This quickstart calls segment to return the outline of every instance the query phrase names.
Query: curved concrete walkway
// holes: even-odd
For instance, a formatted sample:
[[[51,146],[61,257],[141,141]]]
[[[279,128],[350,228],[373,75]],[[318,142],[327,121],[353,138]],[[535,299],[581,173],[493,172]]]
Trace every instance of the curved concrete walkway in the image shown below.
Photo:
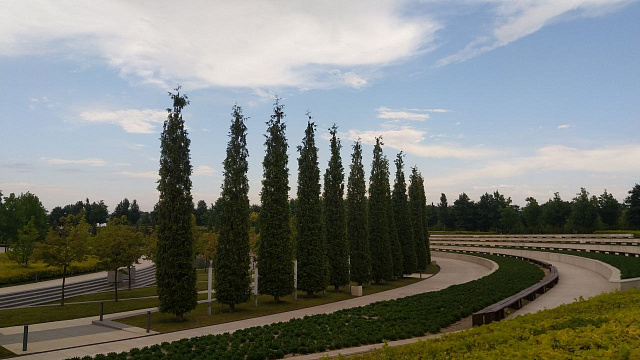
[[[119,352],[151,345],[204,335],[231,332],[244,328],[269,324],[321,313],[331,313],[342,309],[360,306],[379,301],[395,299],[420,293],[440,290],[455,284],[465,283],[485,276],[492,271],[486,267],[466,261],[433,256],[441,268],[439,273],[426,280],[397,289],[342,301],[288,312],[205,327],[169,333],[140,336],[136,327],[123,330],[98,331],[91,328],[97,326],[89,324],[95,317],[54,323],[33,325],[29,328],[40,341],[29,343],[29,352],[48,351],[24,356],[20,359],[44,359],[49,360],[64,359],[77,356],[95,355],[100,353]],[[0,333],[15,339],[21,333],[22,327],[0,329]],[[1,340],[7,336],[0,336],[0,344],[17,354],[22,354],[20,342],[16,344],[14,339],[11,344],[3,344]],[[67,337],[58,336],[60,331],[66,331]],[[122,336],[130,338],[123,341]],[[111,316],[118,317],[118,313]]]

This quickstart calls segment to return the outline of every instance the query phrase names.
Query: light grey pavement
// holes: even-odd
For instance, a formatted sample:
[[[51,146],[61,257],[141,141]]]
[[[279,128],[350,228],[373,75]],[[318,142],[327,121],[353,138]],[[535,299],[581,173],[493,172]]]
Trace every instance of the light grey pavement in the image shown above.
[[[54,286],[62,286],[62,278],[37,282],[13,286],[9,286],[0,288],[0,295],[17,292],[38,289]],[[107,276],[107,271],[101,271],[99,272],[74,276],[66,278],[65,285],[67,285],[85,281],[103,278],[106,280]],[[140,264],[136,264],[135,267],[139,270],[153,265],[153,262],[146,260],[140,260]]]
[[[231,332],[244,328],[269,324],[321,313],[331,313],[342,309],[361,306],[374,302],[399,298],[425,292],[440,290],[449,286],[474,280],[490,274],[491,270],[483,266],[465,261],[434,256],[433,259],[442,267],[438,274],[426,280],[397,289],[343,301],[277,314],[256,318],[193,329],[149,336],[139,335],[143,329],[129,327],[127,331],[117,330],[85,330],[93,318],[78,319],[66,322],[49,323],[30,326],[30,330],[36,332],[43,331],[37,335],[40,342],[29,342],[29,353],[54,349],[62,349],[37,354],[25,355],[20,359],[44,359],[49,360],[64,359],[77,356],[95,355],[99,353],[118,352],[151,345],[204,335]],[[22,332],[22,327],[0,329],[0,344],[17,354],[22,354],[22,343],[3,344],[4,335],[14,335]],[[68,329],[68,337],[62,339],[57,333],[63,329]],[[105,318],[121,317],[119,313]],[[82,346],[79,344],[95,344]],[[75,348],[63,349],[71,346]],[[119,340],[124,337],[129,339]]]

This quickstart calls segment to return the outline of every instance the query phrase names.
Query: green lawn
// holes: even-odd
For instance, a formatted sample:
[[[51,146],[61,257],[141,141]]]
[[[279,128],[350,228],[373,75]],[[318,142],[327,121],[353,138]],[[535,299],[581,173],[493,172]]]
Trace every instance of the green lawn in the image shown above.
[[[298,291],[298,301],[293,301],[292,295],[284,296],[281,303],[274,302],[273,297],[265,295],[258,295],[258,308],[253,306],[253,295],[250,302],[237,305],[235,313],[229,313],[229,307],[217,303],[212,304],[212,317],[207,316],[207,304],[199,304],[195,310],[185,315],[186,322],[175,322],[175,316],[167,314],[155,313],[151,314],[151,330],[162,332],[175,331],[235,321],[305,308],[348,299],[353,297],[343,290],[336,293],[331,286],[327,291],[325,296],[320,295],[308,299],[305,292]],[[408,285],[420,281],[420,279],[410,278],[404,278],[382,284],[374,284],[363,288],[364,296]],[[118,320],[118,322],[139,327],[146,327],[147,315],[141,315]]]
[[[99,315],[100,303],[68,303],[63,307],[56,305],[43,306],[14,309],[0,310],[0,328],[4,327],[17,326],[72,319],[95,316],[97,320]],[[116,302],[112,301],[104,301],[104,314],[110,314],[127,311],[158,307],[158,298],[146,298],[148,299],[124,300]],[[202,300],[206,299],[206,294],[199,294],[197,299]]]
[[[12,352],[1,346],[0,347],[0,359],[3,359],[18,356]]]
[[[67,299],[64,307],[54,304],[47,306],[43,306],[14,309],[0,310],[0,328],[4,327],[17,326],[95,316],[99,316],[99,303],[78,303],[80,302],[104,300],[104,314],[158,307],[158,298],[146,298],[134,300],[125,300],[156,295],[156,286],[145,288],[119,291],[119,299],[125,299],[117,302],[112,301],[113,297],[113,292],[100,293],[83,295]],[[168,322],[165,327],[179,326],[178,328],[188,328],[236,320],[302,308],[350,298],[350,294],[334,293],[331,288],[325,297],[306,299],[304,294],[299,294],[299,301],[295,303],[286,301],[270,309],[261,305],[267,305],[273,299],[268,296],[259,296],[259,312],[255,312],[256,309],[252,307],[253,302],[237,306],[238,311],[230,318],[223,314],[219,317],[224,319],[210,324],[210,318],[206,316],[206,304],[201,304],[192,314],[196,315],[202,313],[206,319],[195,321],[189,321],[178,324]],[[416,282],[420,279],[405,278],[383,284],[374,284],[363,289],[365,295],[388,290]],[[221,313],[228,310],[215,303],[213,307],[213,313]],[[152,316],[152,325],[160,320],[161,314],[155,312]],[[200,282],[196,284],[198,290],[206,290],[208,284]],[[199,294],[197,299],[202,300],[207,299],[207,294]],[[437,272],[437,267],[432,267],[430,273]],[[146,316],[142,316],[145,322],[141,327],[146,327]],[[242,312],[243,306],[252,308]],[[187,317],[191,317],[191,312]],[[202,325],[198,324],[205,321]],[[161,329],[164,325],[157,328]]]

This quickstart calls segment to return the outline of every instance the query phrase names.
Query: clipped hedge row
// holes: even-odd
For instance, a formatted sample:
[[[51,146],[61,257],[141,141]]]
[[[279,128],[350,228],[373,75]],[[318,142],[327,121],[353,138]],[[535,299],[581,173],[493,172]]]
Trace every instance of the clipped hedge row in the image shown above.
[[[514,294],[539,281],[544,277],[543,271],[534,265],[521,260],[490,255],[478,255],[496,261],[501,267],[492,274],[478,280],[454,286],[435,292],[426,293],[389,301],[383,301],[361,307],[342,310],[331,314],[321,314],[269,325],[244,329],[228,334],[202,336],[143,348],[117,354],[97,355],[94,359],[133,359],[137,360],[152,359],[249,359],[253,360],[278,359],[290,354],[305,354],[386,341],[421,336],[427,333],[437,333],[443,328],[489,305]],[[92,357],[83,357],[87,360]]]
[[[506,321],[499,322],[466,331],[408,345],[393,347],[386,346],[381,350],[351,358],[355,360],[428,359],[640,359],[640,306],[640,290],[635,289],[622,292],[617,292],[598,296],[586,301],[581,301]]]
[[[36,281],[36,274],[38,281],[46,280],[50,279],[61,278],[63,273],[62,268],[50,267],[43,263],[38,262],[30,264],[30,267],[25,268],[13,262],[11,262],[6,258],[6,254],[1,254],[3,257],[0,266],[0,286],[32,282]],[[72,263],[71,267],[67,269],[67,276],[77,275],[96,271],[96,269],[100,270],[97,266],[98,262],[96,258],[90,257],[87,261],[80,263]]]

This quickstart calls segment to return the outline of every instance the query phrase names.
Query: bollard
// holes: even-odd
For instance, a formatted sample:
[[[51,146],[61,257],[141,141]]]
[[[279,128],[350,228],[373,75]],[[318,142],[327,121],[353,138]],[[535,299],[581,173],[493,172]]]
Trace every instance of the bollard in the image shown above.
[[[24,325],[23,342],[23,347],[22,351],[27,351],[28,335],[28,325]]]
[[[146,332],[149,333],[150,331],[151,315],[151,311],[147,311],[147,319]]]
[[[38,275],[36,272],[35,277],[35,281],[37,284],[38,280]]]
[[[100,302],[100,313],[99,320],[102,321],[103,321],[104,307],[104,302]]]

